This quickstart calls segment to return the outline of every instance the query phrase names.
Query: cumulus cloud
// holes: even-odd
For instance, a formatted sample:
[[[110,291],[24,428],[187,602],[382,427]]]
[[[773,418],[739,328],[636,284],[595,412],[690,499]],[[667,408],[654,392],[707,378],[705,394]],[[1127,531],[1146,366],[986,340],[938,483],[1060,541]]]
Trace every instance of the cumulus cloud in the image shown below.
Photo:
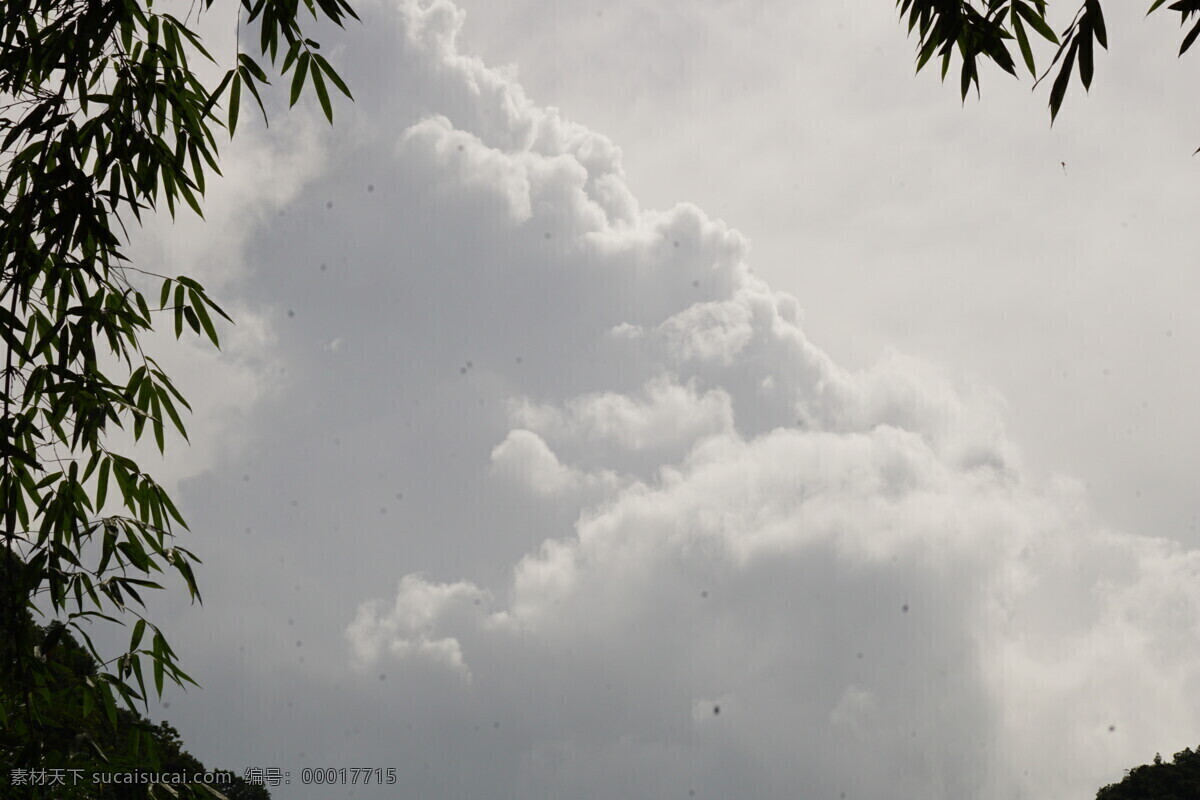
[[[414,797],[713,797],[982,798],[1085,796],[1151,751],[1187,745],[1199,721],[1190,704],[1200,666],[1197,626],[1197,554],[1167,542],[1109,531],[1089,514],[1086,496],[1067,480],[1035,481],[1005,433],[1001,401],[898,353],[860,372],[843,368],[806,337],[799,301],[753,275],[747,238],[692,204],[643,210],[626,185],[619,149],[608,139],[530,100],[513,77],[457,50],[462,12],[446,0],[367,4],[357,47],[341,52],[352,86],[364,85],[348,142],[327,140],[336,169],[315,170],[284,206],[285,218],[252,236],[248,251],[263,260],[237,284],[244,302],[272,321],[282,401],[251,415],[240,452],[192,487],[192,499],[227,536],[213,561],[243,576],[257,563],[254,600],[229,613],[247,640],[272,642],[293,625],[310,629],[255,662],[262,686],[285,680],[298,696],[337,697],[313,721],[305,752],[387,755]],[[372,729],[375,745],[351,739],[354,728]],[[337,730],[344,707],[361,716]]]
[[[433,631],[453,624],[455,618],[470,610],[473,600],[477,605],[483,593],[468,583],[432,584],[410,574],[401,580],[393,607],[387,610],[378,603],[364,604],[346,631],[359,664],[365,665],[377,662],[384,653],[398,661],[425,660],[441,665],[469,682],[471,675],[463,660],[459,642],[452,636],[433,637]]]
[[[598,352],[592,370],[530,377],[528,366],[506,368],[509,430],[491,450],[492,479],[518,477],[537,494],[570,492],[589,472],[561,459],[560,452],[631,477],[579,502],[577,519],[517,560],[494,610],[446,619],[431,611],[429,597],[468,597],[484,587],[405,576],[394,604],[364,603],[349,631],[357,661],[380,664],[413,657],[415,620],[430,626],[448,670],[471,673],[478,702],[514,720],[507,733],[521,754],[510,790],[576,797],[653,796],[687,791],[790,797],[827,790],[850,797],[1001,797],[1088,793],[1140,755],[1148,742],[1187,741],[1197,721],[1183,701],[1200,675],[1200,648],[1180,630],[1196,631],[1198,555],[1162,541],[1110,532],[1088,515],[1085,499],[1067,482],[1033,483],[1002,427],[1002,404],[985,390],[957,385],[928,365],[897,353],[861,373],[842,370],[804,336],[798,303],[751,275],[746,240],[693,206],[643,212],[627,193],[614,146],[528,101],[514,81],[453,50],[457,12],[439,2],[401,4],[410,41],[433,57],[431,70],[476,96],[476,113],[428,117],[402,133],[398,158],[413,160],[451,208],[505,221],[496,236],[525,253],[554,236],[554,252],[509,276],[546,275],[571,314],[542,317],[548,368]],[[483,259],[467,268],[478,276],[504,265]],[[632,471],[629,453],[652,457]]]
[[[694,380],[685,386],[677,383],[671,375],[663,374],[648,381],[643,388],[644,399],[613,392],[595,393],[572,398],[563,409],[552,405],[540,405],[525,399],[513,403],[510,412],[511,421],[557,440],[584,441],[590,444],[612,443],[622,448],[639,451],[682,442],[689,443],[704,435],[732,430],[733,416],[730,397],[719,389],[699,394]]]
[[[539,435],[527,430],[516,429],[510,432],[504,441],[495,447],[491,455],[492,464],[498,473],[505,473],[516,478],[537,493],[551,495],[570,490],[578,486],[582,479],[580,471],[563,465]]]

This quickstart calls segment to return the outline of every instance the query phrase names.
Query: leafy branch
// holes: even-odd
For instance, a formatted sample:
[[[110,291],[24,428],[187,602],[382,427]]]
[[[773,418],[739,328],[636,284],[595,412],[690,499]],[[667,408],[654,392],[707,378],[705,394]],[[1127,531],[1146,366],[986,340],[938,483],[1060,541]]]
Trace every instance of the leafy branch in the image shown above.
[[[1047,19],[1047,0],[897,0],[900,18],[907,21],[909,33],[917,32],[917,72],[936,56],[940,58],[942,80],[946,78],[956,51],[961,59],[960,90],[964,102],[972,84],[979,93],[978,63],[988,59],[1014,78],[1017,74],[1009,43],[1015,41],[1021,59],[1032,76],[1036,78],[1034,89],[1059,66],[1051,85],[1049,103],[1052,124],[1061,109],[1072,75],[1077,73],[1086,91],[1090,90],[1094,75],[1095,45],[1107,50],[1108,36],[1100,0],[1085,0],[1061,35],[1055,34]],[[1039,77],[1031,39],[1046,40],[1057,47],[1049,66]],[[1183,26],[1200,10],[1200,0],[1178,0],[1167,8],[1179,12]],[[1184,36],[1179,52],[1181,57],[1200,36],[1200,20]],[[1152,13],[1167,0],[1154,0],[1147,13]]]
[[[0,276],[0,337],[5,351],[0,389],[0,573],[0,767],[37,767],[53,754],[49,726],[59,716],[51,669],[39,655],[28,620],[44,606],[83,638],[99,667],[78,690],[85,722],[97,713],[116,726],[118,700],[130,708],[148,702],[147,673],[160,695],[166,682],[194,684],[160,629],[145,617],[143,591],[164,588],[157,576],[171,572],[182,578],[193,601],[201,600],[192,565],[200,560],[172,540],[187,523],[164,489],[133,460],[110,449],[110,434],[128,426],[136,443],[149,433],[163,452],[168,426],[187,439],[181,412],[191,408],[171,380],[141,348],[140,335],[152,330],[156,313],[171,311],[176,339],[188,329],[219,347],[215,316],[232,321],[199,282],[184,275],[172,277],[131,265],[121,249],[128,236],[124,215],[156,210],[163,199],[172,218],[182,204],[201,217],[208,170],[220,175],[215,128],[235,130],[244,89],[267,118],[259,86],[270,84],[265,70],[240,47],[242,24],[258,26],[260,59],[274,67],[283,44],[282,75],[291,72],[290,100],[293,106],[309,79],[327,120],[334,118],[327,81],[349,98],[350,91],[297,21],[299,0],[241,0],[235,63],[211,91],[192,73],[188,59],[215,60],[192,30],[171,14],[152,11],[152,0],[32,0],[0,5]],[[106,660],[96,652],[85,626],[97,621],[121,624],[128,613],[136,617],[126,651]],[[357,18],[345,0],[303,0],[314,20]],[[159,302],[153,309],[131,276],[161,279]],[[197,0],[206,12],[213,0]]]

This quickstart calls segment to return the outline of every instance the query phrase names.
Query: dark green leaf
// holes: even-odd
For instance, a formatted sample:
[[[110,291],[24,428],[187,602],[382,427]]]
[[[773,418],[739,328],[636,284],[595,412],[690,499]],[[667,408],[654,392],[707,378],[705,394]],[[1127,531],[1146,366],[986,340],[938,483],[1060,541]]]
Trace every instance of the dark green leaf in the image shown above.
[[[112,696],[111,689],[107,682],[101,682],[99,687],[108,720],[111,726],[115,729],[117,725],[117,718],[115,702]]]
[[[166,509],[168,514],[181,526],[185,529],[188,527],[184,519],[173,503],[168,495],[164,491],[160,495],[163,507]]]
[[[135,292],[135,297],[139,310],[147,324],[151,324],[151,317],[150,310],[144,296],[141,292]]]
[[[240,70],[233,78],[231,90],[228,124],[231,137],[236,129],[240,108],[241,80]]]
[[[205,172],[200,160],[199,154],[201,145],[192,142],[189,146],[189,152],[192,170],[192,176],[195,182],[197,189],[202,196],[205,191]]]
[[[1052,124],[1062,104],[1069,81],[1079,43],[1077,38],[1070,46],[1063,64],[1053,85],[1050,97],[1050,106],[1052,118]]]
[[[1191,46],[1195,41],[1198,35],[1200,35],[1200,20],[1191,29],[1185,37],[1180,48],[1179,53],[1180,56],[1184,54]]]
[[[185,290],[183,285],[177,283],[174,294],[174,309],[176,338],[179,338],[182,334],[183,318],[185,306]]]
[[[176,429],[183,437],[186,441],[188,439],[187,432],[170,396],[166,390],[160,386],[156,386],[156,388],[162,408],[164,408]]]
[[[200,293],[193,290],[191,296],[193,308],[205,333],[215,346],[219,348],[219,340],[216,331],[204,305],[204,298]]]
[[[1081,24],[1079,36],[1080,47],[1079,52],[1080,76],[1085,90],[1089,90],[1093,75],[1094,65],[1093,67],[1092,32],[1086,27]]]
[[[296,59],[300,52],[302,45],[302,41],[298,40],[290,45],[285,57],[284,61],[280,69],[281,74],[286,74]]]
[[[1016,6],[1016,12],[1022,16],[1028,24],[1036,30],[1042,37],[1055,44],[1060,44],[1057,36],[1045,21],[1044,16],[1044,12],[1038,12],[1031,9],[1026,5]]]
[[[973,55],[971,58],[964,58],[961,71],[960,84],[962,98],[964,102],[974,76],[975,64]]]
[[[198,335],[201,331],[201,327],[199,321],[195,312],[191,306],[185,306],[183,309],[184,315],[188,324]]]
[[[205,297],[205,302],[212,310],[217,312],[220,316],[230,323],[234,322],[232,318],[221,308],[216,303],[206,296]]]
[[[179,190],[185,200],[193,211],[202,219],[204,219],[204,215],[201,207],[197,199],[190,188],[185,184],[181,183],[177,185]]]
[[[916,70],[919,74],[920,71],[932,57],[937,50],[938,41],[932,38],[923,45],[918,55]]]
[[[165,649],[166,643],[160,633],[155,632],[153,639],[152,647],[154,666],[154,680],[157,694],[161,697],[163,688],[163,684],[166,655]]]
[[[1107,49],[1107,35],[1106,28],[1099,0],[1087,0],[1086,5],[1088,17],[1095,34],[1095,38],[1102,48]]]
[[[1036,78],[1036,68],[1034,59],[1030,45],[1024,26],[1021,21],[1019,15],[1014,13],[1012,17],[1012,24],[1024,62],[1032,75]]]
[[[151,388],[150,399],[152,408],[153,418],[153,430],[156,442],[161,454],[165,452],[165,445],[164,426],[162,416],[161,402],[157,393]]]
[[[352,95],[348,87],[324,57],[318,54],[314,54],[313,57],[316,61],[323,72],[334,84],[343,95],[352,100]]]
[[[333,112],[329,97],[321,71],[314,68],[311,72],[313,83],[315,89],[323,111],[331,125],[333,121]]]
[[[129,647],[129,651],[135,651],[138,647],[146,629],[146,623],[144,619],[139,619],[135,625],[132,633]]]
[[[269,126],[269,120],[261,97],[255,84],[243,66],[243,75],[245,78],[245,86],[249,89],[257,104],[263,116],[265,125]]]
[[[210,112],[212,108],[219,100],[224,91],[236,74],[236,70],[230,69],[224,76],[222,80],[215,89],[209,96],[201,110],[201,116],[206,116]]]
[[[145,684],[141,660],[139,656],[135,654],[130,660],[132,669],[139,688],[140,693],[142,697],[148,700]],[[135,648],[131,646],[130,650],[133,651]]]
[[[291,85],[290,105],[294,106],[300,96],[310,59],[310,55],[306,52],[300,54],[293,77]]]
[[[239,61],[254,77],[258,81],[265,84],[269,84],[266,74],[256,63],[254,60],[244,53],[240,53],[238,57]]]

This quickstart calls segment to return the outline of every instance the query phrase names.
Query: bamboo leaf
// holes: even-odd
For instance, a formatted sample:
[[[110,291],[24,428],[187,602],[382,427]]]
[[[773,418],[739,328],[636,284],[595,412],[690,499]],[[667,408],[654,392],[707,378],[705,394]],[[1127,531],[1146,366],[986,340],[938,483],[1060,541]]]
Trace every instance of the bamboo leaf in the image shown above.
[[[328,120],[332,125],[333,119],[333,112],[328,93],[322,74],[319,69],[313,69],[311,72],[313,83],[315,89],[323,111]]]
[[[154,665],[154,681],[157,694],[161,697],[162,693],[165,667],[164,663],[166,658],[165,647],[165,641],[159,632],[155,632],[153,639],[152,649]]]
[[[1079,53],[1080,75],[1085,91],[1090,89],[1094,71],[1092,43],[1092,32],[1089,26],[1081,22],[1079,37],[1080,46]]]
[[[1200,35],[1200,20],[1192,28],[1185,37],[1180,48],[1178,55],[1181,56],[1188,50],[1195,41],[1198,35]]]
[[[234,134],[238,120],[240,109],[240,100],[242,81],[240,71],[235,74],[232,82],[228,120],[229,131],[231,136]]]
[[[234,78],[236,74],[236,70],[230,69],[225,75],[214,91],[210,94],[200,112],[201,116],[207,116],[218,101],[226,88]]]
[[[1036,78],[1036,68],[1034,58],[1026,32],[1018,14],[1014,13],[1012,16],[1012,24],[1023,59],[1032,76]]]
[[[201,331],[201,326],[195,312],[191,306],[185,306],[183,309],[184,315],[188,324],[198,335]]]
[[[156,390],[158,394],[161,405],[166,411],[177,431],[182,435],[185,440],[188,440],[187,432],[181,419],[167,390],[160,386],[155,386]]]
[[[161,453],[165,453],[165,442],[164,427],[162,416],[161,403],[157,392],[151,387],[150,399],[152,408],[153,416],[152,425],[156,443]]]
[[[1091,22],[1091,26],[1095,34],[1095,38],[1102,48],[1107,49],[1107,33],[1102,11],[1099,0],[1087,0],[1086,5],[1088,18]]]
[[[295,61],[300,52],[303,43],[299,39],[290,45],[280,70],[281,74],[286,74]]]
[[[245,85],[250,91],[256,102],[263,116],[265,125],[269,128],[269,120],[262,99],[249,71],[243,66],[243,75],[245,78]]]
[[[1059,44],[1058,38],[1049,25],[1045,22],[1044,13],[1035,12],[1027,6],[1021,5],[1016,7],[1016,13],[1020,14],[1030,26],[1034,28],[1042,37],[1055,44]]]
[[[309,54],[307,52],[300,54],[293,77],[291,85],[290,106],[294,106],[300,96],[306,74],[308,69],[310,58]]]
[[[348,87],[341,78],[324,57],[318,54],[314,54],[313,57],[323,72],[334,84],[343,95],[352,100],[353,97]]]
[[[100,465],[100,473],[96,478],[96,510],[102,510],[104,506],[104,501],[108,496],[108,472],[111,462],[106,458]]]
[[[265,73],[250,56],[244,53],[240,53],[238,57],[240,63],[253,75],[255,79],[262,83],[270,85]]]
[[[140,643],[146,628],[146,621],[143,619],[139,619],[135,625],[132,633],[129,648],[130,651],[135,651]]]
[[[1051,120],[1052,124],[1062,104],[1069,81],[1079,43],[1077,38],[1071,45],[1057,77],[1052,87],[1050,98]]]
[[[193,211],[202,219],[204,219],[203,211],[191,189],[185,183],[179,183],[178,188],[185,200]]]
[[[215,346],[219,349],[220,345],[217,333],[213,325],[211,318],[206,310],[203,296],[193,290],[192,295],[192,306],[205,333]]]

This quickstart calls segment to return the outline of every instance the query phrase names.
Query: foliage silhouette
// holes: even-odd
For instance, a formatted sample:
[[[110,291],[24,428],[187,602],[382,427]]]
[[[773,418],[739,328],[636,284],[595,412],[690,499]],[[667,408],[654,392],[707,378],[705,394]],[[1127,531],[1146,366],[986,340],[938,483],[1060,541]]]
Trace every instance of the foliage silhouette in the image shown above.
[[[49,680],[41,685],[49,694],[49,709],[39,732],[46,765],[62,770],[63,784],[54,788],[53,798],[89,797],[98,800],[147,800],[151,786],[144,784],[115,784],[103,779],[94,782],[92,775],[137,772],[185,773],[194,774],[208,771],[200,761],[184,750],[179,732],[165,721],[156,725],[144,717],[125,708],[117,708],[117,725],[111,726],[98,717],[87,719],[78,700],[82,686],[99,672],[94,657],[80,645],[60,620],[40,627],[26,610],[21,617],[27,639],[34,643],[35,654],[47,664]],[[222,795],[229,800],[270,800],[266,787],[249,783],[227,771],[228,779],[213,784],[219,795],[200,787],[173,786],[181,797],[216,798]],[[47,786],[16,779],[12,770],[0,775],[0,796],[10,800],[51,796]],[[11,641],[0,642],[0,653],[11,658]],[[2,743],[12,748],[20,743],[7,741]]]
[[[1052,124],[1061,107],[1074,69],[1078,64],[1078,75],[1085,89],[1090,89],[1094,74],[1095,45],[1107,50],[1108,34],[1100,0],[1085,0],[1061,35],[1056,35],[1046,17],[1048,0],[896,0],[901,19],[906,21],[910,36],[915,29],[918,37],[917,72],[937,56],[941,62],[941,74],[944,81],[956,51],[961,61],[959,86],[964,101],[973,84],[979,93],[978,62],[988,59],[1010,75],[1017,76],[1017,67],[1009,47],[1014,42],[1025,66],[1036,79],[1035,87],[1061,62],[1050,91],[1049,102]],[[1038,77],[1032,42],[1046,40],[1057,47],[1049,68]],[[1176,0],[1167,9],[1179,12],[1181,24],[1187,24],[1200,9],[1200,0]],[[1200,21],[1196,21],[1184,36],[1179,52],[1181,57],[1200,36]],[[1166,0],[1152,0],[1147,15],[1159,8]]]
[[[1140,766],[1126,772],[1125,778],[1121,782],[1103,787],[1096,795],[1096,800],[1193,800],[1200,797],[1200,747],[1195,751],[1188,748],[1175,754],[1172,762],[1165,762],[1156,754],[1153,764]]]
[[[122,252],[128,212],[138,221],[164,199],[172,218],[180,201],[200,215],[207,169],[220,175],[215,127],[235,131],[243,94],[249,92],[267,119],[258,87],[269,82],[261,65],[241,48],[240,27],[257,24],[259,56],[274,65],[283,49],[282,75],[293,71],[290,99],[295,104],[307,77],[329,122],[334,115],[326,80],[349,97],[349,90],[299,25],[300,0],[240,0],[236,62],[211,91],[189,67],[188,58],[212,59],[194,30],[150,0],[31,0],[0,3],[0,335],[0,558],[6,573],[0,587],[0,771],[62,766],[53,760],[70,756],[82,735],[101,751],[118,745],[94,725],[128,733],[128,752],[141,753],[168,733],[145,730],[120,713],[148,703],[147,677],[160,696],[165,682],[192,683],[163,634],[143,613],[142,591],[162,588],[155,573],[180,576],[194,601],[199,599],[191,552],[174,544],[176,527],[187,526],[163,487],[113,444],[112,432],[129,427],[136,442],[148,429],[163,451],[168,425],[187,438],[179,408],[190,408],[170,379],[140,347],[139,336],[153,328],[156,315],[171,314],[177,339],[187,328],[219,345],[212,314],[225,315],[197,281],[134,267]],[[80,680],[66,680],[71,667],[40,655],[39,645],[53,651],[68,629],[82,640],[95,668]],[[97,652],[85,625],[99,621],[121,624],[132,614],[135,620],[126,651],[107,660]],[[346,0],[303,0],[313,20],[357,18]],[[162,282],[157,305],[152,308],[143,292],[148,278]],[[42,628],[31,621],[33,611],[61,618],[62,625]],[[211,9],[214,0],[198,0],[201,14]]]

